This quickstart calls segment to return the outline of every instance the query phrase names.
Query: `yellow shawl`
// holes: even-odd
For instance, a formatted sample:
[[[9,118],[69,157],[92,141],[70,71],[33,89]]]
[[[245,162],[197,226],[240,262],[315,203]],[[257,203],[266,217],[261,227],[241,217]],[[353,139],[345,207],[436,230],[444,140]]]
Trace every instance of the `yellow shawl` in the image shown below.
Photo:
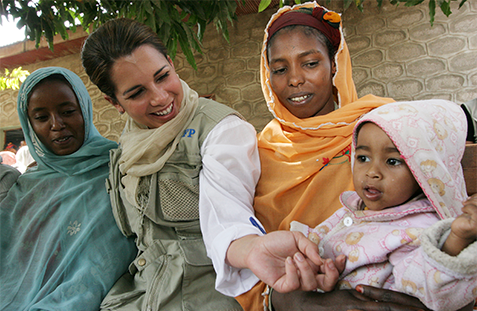
[[[254,206],[257,217],[268,232],[276,230],[289,230],[289,224],[293,219],[314,227],[340,208],[339,195],[344,191],[353,189],[350,156],[350,150],[353,128],[359,118],[364,114],[377,107],[395,101],[389,98],[382,98],[371,95],[358,99],[356,89],[352,77],[351,60],[340,24],[341,42],[335,57],[337,71],[333,79],[335,89],[335,100],[340,108],[328,114],[304,119],[300,119],[291,114],[279,101],[270,84],[270,71],[267,61],[267,46],[268,30],[275,20],[284,13],[302,7],[320,6],[314,2],[292,7],[285,6],[272,16],[265,31],[261,57],[261,77],[262,89],[269,109],[275,117],[258,136],[258,143],[262,172],[256,191]],[[258,310],[263,307],[261,294],[265,287],[262,282],[248,292],[236,298],[246,310]]]

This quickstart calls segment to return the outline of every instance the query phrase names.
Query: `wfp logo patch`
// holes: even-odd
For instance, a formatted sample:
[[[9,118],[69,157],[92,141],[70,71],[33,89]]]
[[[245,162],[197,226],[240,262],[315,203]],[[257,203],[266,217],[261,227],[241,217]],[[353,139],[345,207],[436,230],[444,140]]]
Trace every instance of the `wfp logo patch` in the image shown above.
[[[187,129],[185,130],[183,135],[181,136],[184,137],[190,137],[196,133],[195,129],[189,128],[191,129]]]

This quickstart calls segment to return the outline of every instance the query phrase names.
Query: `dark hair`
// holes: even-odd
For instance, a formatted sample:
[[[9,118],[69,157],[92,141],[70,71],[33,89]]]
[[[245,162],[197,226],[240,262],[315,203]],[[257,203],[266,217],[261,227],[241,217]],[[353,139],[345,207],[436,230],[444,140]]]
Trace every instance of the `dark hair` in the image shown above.
[[[101,91],[115,101],[117,101],[115,94],[116,88],[111,79],[111,70],[116,60],[122,57],[127,56],[132,54],[134,50],[143,45],[148,44],[155,48],[159,52],[167,58],[167,51],[163,44],[154,31],[149,27],[141,23],[134,20],[123,18],[108,21],[102,25],[87,38],[83,46],[82,53],[82,64],[87,74],[93,83],[98,86]]]
[[[282,28],[273,34],[271,38],[267,41],[267,57],[269,60],[269,53],[270,49],[278,34],[280,34],[285,31],[289,32],[295,29],[300,30],[308,37],[314,37],[320,42],[327,48],[328,54],[330,61],[333,61],[336,51],[329,39],[323,34],[318,30],[312,27],[303,25],[291,25]]]

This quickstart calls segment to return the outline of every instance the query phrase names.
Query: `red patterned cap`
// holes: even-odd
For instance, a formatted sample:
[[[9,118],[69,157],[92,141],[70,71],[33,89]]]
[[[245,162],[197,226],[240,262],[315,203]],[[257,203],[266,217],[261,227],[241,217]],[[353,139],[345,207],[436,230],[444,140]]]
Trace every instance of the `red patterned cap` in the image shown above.
[[[318,30],[330,41],[336,51],[339,47],[340,43],[340,34],[339,27],[341,19],[340,15],[337,13],[332,11],[328,11],[321,7],[317,7],[313,8],[301,8],[297,10],[287,12],[276,19],[268,31],[268,40],[278,31],[286,26],[297,25],[309,26]]]

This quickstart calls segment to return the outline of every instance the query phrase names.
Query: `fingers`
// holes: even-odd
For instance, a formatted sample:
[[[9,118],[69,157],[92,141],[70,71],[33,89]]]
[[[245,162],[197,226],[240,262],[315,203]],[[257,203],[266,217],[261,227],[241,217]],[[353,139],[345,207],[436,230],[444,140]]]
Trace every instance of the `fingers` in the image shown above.
[[[457,217],[454,221],[452,225],[452,229],[455,234],[460,237],[464,239],[468,239],[473,240],[477,239],[477,205],[467,203],[467,204],[463,206],[462,210],[462,214]]]
[[[393,308],[388,310],[428,310],[420,301],[419,299],[396,291],[388,290],[367,285],[359,285],[355,288],[359,293],[372,299],[373,300],[381,302],[389,302],[385,305],[393,305]],[[399,309],[398,306],[407,306],[407,309]],[[380,310],[379,308],[374,310]],[[373,310],[372,308],[368,310]],[[413,307],[414,309],[410,308]]]
[[[477,194],[475,194],[473,195],[463,202],[464,207],[466,206],[470,206],[477,207]]]
[[[339,279],[340,273],[332,259],[328,259],[324,261],[324,264],[320,267],[321,273],[316,273],[316,269],[313,268],[313,263],[308,262],[301,253],[296,253],[294,256],[294,262],[298,270],[299,280],[301,284],[300,289],[305,291],[309,291],[313,290],[317,288],[326,291],[330,291],[334,289]],[[292,283],[296,280],[290,278],[290,281],[286,281]]]
[[[309,291],[316,289],[318,286],[318,284],[315,277],[316,275],[309,263],[301,253],[296,253],[293,258],[299,273],[301,284],[300,290]]]
[[[346,264],[347,257],[345,255],[341,254],[335,259],[335,263],[336,267],[340,274],[344,271]]]
[[[279,278],[274,284],[270,284],[274,289],[276,291],[282,293],[288,293],[295,290],[300,289],[301,283],[300,285],[300,280],[298,271],[291,257],[287,257],[285,261],[285,272],[284,276]]]
[[[293,232],[294,234],[295,240],[299,251],[303,254],[309,259],[316,265],[319,266],[323,264],[323,260],[321,258],[319,254],[318,246],[307,238],[302,234],[299,232]]]
[[[296,267],[291,257],[287,257],[285,264],[285,283],[281,291],[280,292],[284,293],[299,289],[300,287],[300,282],[298,272]]]
[[[323,272],[324,274],[317,275],[316,277],[318,285],[318,289],[319,288],[324,291],[330,291],[334,289],[339,278],[339,274],[340,274],[334,263],[331,259],[327,259],[324,264],[323,267]]]
[[[462,208],[462,212],[464,213],[473,214],[477,213],[477,201],[475,204],[473,203],[466,202],[464,206]]]

